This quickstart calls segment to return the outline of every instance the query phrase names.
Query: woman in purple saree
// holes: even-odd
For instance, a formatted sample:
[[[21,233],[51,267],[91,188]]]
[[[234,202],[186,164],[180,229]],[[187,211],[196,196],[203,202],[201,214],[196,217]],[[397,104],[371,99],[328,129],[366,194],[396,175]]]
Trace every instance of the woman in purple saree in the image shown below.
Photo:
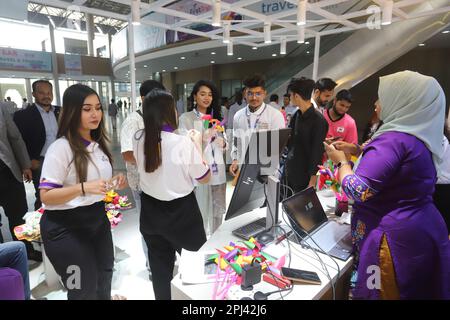
[[[450,299],[450,242],[445,224],[442,217],[434,205],[432,197],[436,180],[436,167],[442,160],[443,148],[441,142],[444,123],[445,103],[444,93],[435,79],[409,70],[380,78],[379,95],[380,117],[384,124],[365,147],[359,160],[353,171],[343,151],[339,151],[332,145],[325,145],[329,158],[340,167],[339,175],[345,194],[355,201],[352,219],[352,232],[355,254],[356,272],[356,283],[352,293],[354,299]]]

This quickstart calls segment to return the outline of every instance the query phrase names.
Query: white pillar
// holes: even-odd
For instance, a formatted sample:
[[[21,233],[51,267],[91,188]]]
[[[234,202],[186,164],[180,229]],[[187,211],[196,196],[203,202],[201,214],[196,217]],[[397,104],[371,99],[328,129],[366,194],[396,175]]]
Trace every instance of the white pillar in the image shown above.
[[[108,83],[109,93],[110,97],[109,98],[109,102],[112,99],[116,99],[117,101],[116,97],[115,88],[114,78],[112,77],[110,77],[110,81]]]
[[[28,78],[26,78],[25,81],[26,89],[26,93],[27,99],[29,103],[33,103],[32,88],[31,80]]]
[[[131,110],[134,111],[136,110],[136,83],[135,62],[134,40],[134,30],[133,25],[129,19],[128,26],[128,44],[129,52],[130,70],[131,92]]]
[[[54,28],[52,24],[50,22],[49,26],[50,38],[52,54],[52,69],[54,84],[56,99],[56,104],[61,107],[61,101],[59,85],[59,79],[57,63],[57,56],[55,46]]]
[[[91,56],[96,56],[96,54],[94,49],[94,45],[93,43],[95,35],[94,32],[94,24],[93,15],[91,14],[87,14],[85,15],[86,19],[86,27],[88,39],[88,55]]]
[[[312,77],[314,81],[317,81],[318,73],[320,48],[320,35],[316,35],[315,40],[314,58],[313,67],[313,72]]]

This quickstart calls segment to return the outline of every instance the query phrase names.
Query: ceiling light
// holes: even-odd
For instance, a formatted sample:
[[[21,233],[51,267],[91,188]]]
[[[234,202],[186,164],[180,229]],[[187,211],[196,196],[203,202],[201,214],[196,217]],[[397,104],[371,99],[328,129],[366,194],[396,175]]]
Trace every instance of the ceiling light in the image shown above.
[[[259,48],[255,47],[252,47],[253,50],[257,50]]]
[[[308,41],[305,42],[306,46],[307,45],[311,43]]]
[[[216,62],[212,60],[211,63],[212,64],[214,64]]]
[[[215,52],[211,52],[211,55],[215,55],[217,53]]]
[[[450,33],[450,30],[446,30],[441,33],[446,34]]]
[[[306,0],[300,0],[298,1],[297,10],[297,25],[305,25],[306,23]]]
[[[298,34],[297,43],[301,44],[305,42],[305,30],[304,26],[299,26],[298,29]]]
[[[271,39],[271,24],[269,23],[265,23],[264,26],[264,43],[266,43],[267,44],[272,42]]]
[[[392,22],[392,17],[393,7],[394,3],[393,0],[385,0],[382,6],[382,20],[381,24],[384,25],[390,25]]]
[[[213,13],[212,22],[212,26],[219,27],[221,26],[221,1],[219,0],[212,0],[213,2]]]
[[[241,60],[242,60],[242,57],[239,57],[236,59]]]
[[[187,58],[183,56],[179,58],[182,60],[185,60]]]
[[[147,68],[149,66],[145,65],[144,64],[144,68]]]
[[[164,70],[163,68],[162,72],[166,72],[165,68]]]
[[[275,53],[273,53],[272,56],[275,57],[278,55]]]
[[[227,54],[228,56],[232,56],[233,54],[233,44],[231,40],[227,45]]]
[[[420,43],[419,46],[422,47],[426,45],[424,43]]]
[[[307,54],[311,53],[309,52],[311,51],[306,51]]]
[[[285,55],[286,53],[286,48],[287,42],[285,37],[282,37],[280,43],[280,53],[281,55]]]
[[[226,44],[230,42],[230,23],[228,22],[224,22],[223,39],[223,43],[227,43]]]
[[[174,69],[177,70],[179,68],[175,66]]]
[[[132,22],[133,25],[140,25],[140,0],[132,0],[131,4]]]

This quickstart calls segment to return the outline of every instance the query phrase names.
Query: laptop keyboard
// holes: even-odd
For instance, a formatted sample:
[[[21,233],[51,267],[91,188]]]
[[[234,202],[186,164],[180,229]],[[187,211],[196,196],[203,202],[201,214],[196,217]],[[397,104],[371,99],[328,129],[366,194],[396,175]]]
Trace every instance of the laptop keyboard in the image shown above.
[[[343,238],[350,232],[350,226],[340,225],[338,223],[330,221],[312,235],[312,237],[317,243],[324,252],[328,252],[330,250]],[[315,244],[315,243],[308,239],[306,242],[312,247],[320,250]]]
[[[254,237],[265,230],[266,228],[266,218],[261,218],[259,219],[254,221],[237,229],[232,232],[234,235],[244,239],[247,240],[252,237]]]

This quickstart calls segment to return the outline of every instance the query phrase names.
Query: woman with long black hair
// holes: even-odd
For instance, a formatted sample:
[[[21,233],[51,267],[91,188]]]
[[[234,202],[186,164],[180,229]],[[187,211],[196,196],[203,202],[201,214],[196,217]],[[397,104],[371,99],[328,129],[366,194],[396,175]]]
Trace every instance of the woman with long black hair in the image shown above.
[[[207,183],[210,177],[210,171],[203,159],[201,145],[201,134],[192,129],[187,136],[179,135],[174,132],[177,128],[177,119],[174,99],[168,92],[159,89],[155,89],[147,94],[143,102],[143,109],[144,129],[136,132],[133,143],[133,153],[136,160],[140,178],[141,200],[140,230],[145,240],[149,250],[149,259],[152,272],[154,293],[157,300],[171,300],[170,284],[173,274],[175,251],[180,253],[182,248],[192,251],[197,251],[206,241],[202,218],[194,193],[194,181],[201,183]]]
[[[210,126],[205,127],[202,119],[205,115],[217,120],[222,121],[222,116],[220,112],[220,101],[218,91],[212,82],[204,80],[200,80],[195,84],[190,96],[191,104],[193,107],[192,111],[182,114],[179,119],[179,125],[182,133],[185,133],[192,129],[202,132],[203,140],[202,150],[204,150],[205,158],[211,170],[211,178],[208,184],[201,185],[197,185],[195,193],[202,214],[205,231],[209,236],[219,227],[222,222],[226,209],[226,171],[224,158],[227,142],[226,135]]]
[[[121,174],[112,178],[112,158],[107,146],[107,138],[104,126],[103,110],[98,94],[92,89],[84,85],[78,84],[70,86],[64,93],[62,111],[56,141],[49,147],[43,165],[40,183],[41,199],[45,206],[45,211],[40,222],[41,234],[46,254],[68,290],[68,300],[91,299],[111,300],[111,285],[113,269],[113,247],[110,224],[105,212],[103,199],[106,192],[114,186],[118,189],[125,187],[125,177]]]

